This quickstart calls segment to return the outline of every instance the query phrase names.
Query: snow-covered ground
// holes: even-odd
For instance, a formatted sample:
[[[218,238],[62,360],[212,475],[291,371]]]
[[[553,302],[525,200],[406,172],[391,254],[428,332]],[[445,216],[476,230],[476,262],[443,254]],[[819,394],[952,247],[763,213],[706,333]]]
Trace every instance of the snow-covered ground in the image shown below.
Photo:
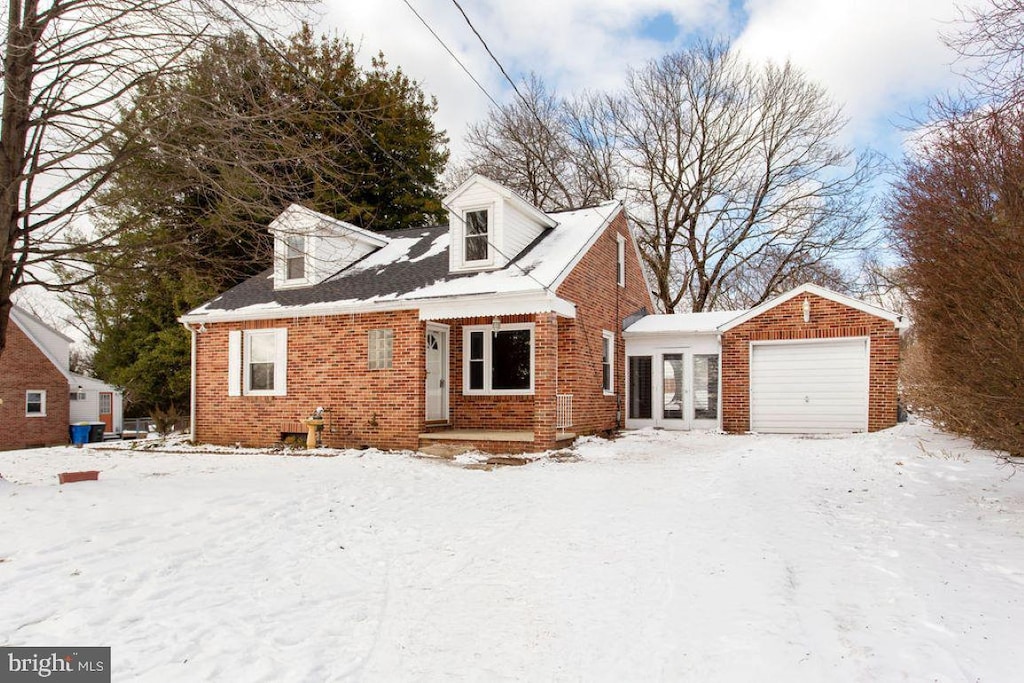
[[[331,458],[236,454],[207,455],[58,448],[0,454],[0,645],[110,645],[115,681],[265,681],[375,680],[1012,681],[1024,676],[1024,478],[984,452],[922,425],[905,425],[883,433],[833,438],[635,432],[615,441],[591,439],[577,446],[578,461],[541,460],[525,466],[480,470],[405,453],[345,452]],[[100,481],[57,486],[57,471],[101,469]]]

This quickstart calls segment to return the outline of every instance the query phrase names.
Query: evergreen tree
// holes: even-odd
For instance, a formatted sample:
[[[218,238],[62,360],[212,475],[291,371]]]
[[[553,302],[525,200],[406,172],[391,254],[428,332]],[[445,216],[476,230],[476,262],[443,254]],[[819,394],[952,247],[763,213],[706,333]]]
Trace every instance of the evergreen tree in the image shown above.
[[[175,318],[193,307],[268,267],[273,253],[267,223],[294,202],[372,230],[383,231],[425,224],[443,216],[437,181],[447,159],[446,138],[431,122],[437,104],[398,69],[392,69],[381,55],[362,68],[352,43],[336,38],[317,38],[307,26],[275,49],[239,33],[219,40],[197,57],[187,74],[156,80],[144,87],[120,123],[121,136],[146,143],[143,153],[117,173],[99,199],[98,223],[119,226],[117,246],[95,253],[90,261],[98,276],[68,301],[84,320],[95,349],[94,368],[98,377],[124,387],[136,414],[189,400],[189,347],[187,335]]]

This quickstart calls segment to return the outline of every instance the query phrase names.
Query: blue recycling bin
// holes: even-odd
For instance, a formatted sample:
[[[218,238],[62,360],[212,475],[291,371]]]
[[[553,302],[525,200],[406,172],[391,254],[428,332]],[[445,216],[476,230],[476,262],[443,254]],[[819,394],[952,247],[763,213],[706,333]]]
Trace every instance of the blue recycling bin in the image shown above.
[[[70,426],[72,443],[80,447],[84,444],[89,442],[91,427],[88,423],[85,424],[76,424]]]

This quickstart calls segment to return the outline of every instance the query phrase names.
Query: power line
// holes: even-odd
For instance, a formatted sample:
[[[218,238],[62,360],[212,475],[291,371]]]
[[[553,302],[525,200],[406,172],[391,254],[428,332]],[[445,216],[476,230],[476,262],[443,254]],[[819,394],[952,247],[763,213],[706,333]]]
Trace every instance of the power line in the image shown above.
[[[492,60],[497,66],[505,79],[511,86],[525,108],[533,117],[550,140],[558,140],[559,136],[554,133],[549,126],[539,115],[534,105],[524,96],[481,34],[477,29],[458,0],[452,0],[453,4],[457,7],[467,24],[484,48]],[[529,143],[524,141],[523,145],[527,152],[533,155],[549,174],[552,180],[564,194],[568,198],[571,194],[562,182],[557,173],[550,165],[544,155],[534,150]]]
[[[487,53],[498,67],[504,77],[509,83],[518,96],[526,103],[526,99],[519,90],[516,84],[511,78],[503,66],[472,22],[458,0],[451,0],[457,8],[472,31],[483,46]]]
[[[287,56],[280,48],[262,34],[260,30],[242,13],[234,5],[230,0],[219,0],[233,14],[264,44],[286,65],[301,79],[315,88],[328,103],[341,113],[346,114],[350,112],[335,101],[333,96],[325,90],[319,82],[313,79]],[[371,133],[363,128],[356,117],[352,117],[348,122],[399,168],[409,175],[413,175],[412,171],[399,159],[377,141],[376,137]],[[526,276],[538,284],[545,292],[554,295],[553,291],[510,257],[504,253],[493,243],[488,235],[488,244],[501,256],[506,259]],[[441,199],[440,203],[449,213],[465,225],[464,219],[449,205]]]
[[[427,29],[439,43],[477,86],[496,108],[501,108],[498,103],[458,57],[412,5],[409,0],[403,0],[404,3]]]

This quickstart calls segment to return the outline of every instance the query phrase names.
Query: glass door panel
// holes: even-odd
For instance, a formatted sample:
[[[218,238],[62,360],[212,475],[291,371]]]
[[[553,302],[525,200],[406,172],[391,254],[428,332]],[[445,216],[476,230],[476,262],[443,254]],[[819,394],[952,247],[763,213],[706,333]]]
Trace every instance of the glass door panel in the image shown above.
[[[662,391],[663,395],[662,410],[664,419],[682,419],[684,406],[684,389],[683,354],[679,353],[663,354],[662,375]]]

